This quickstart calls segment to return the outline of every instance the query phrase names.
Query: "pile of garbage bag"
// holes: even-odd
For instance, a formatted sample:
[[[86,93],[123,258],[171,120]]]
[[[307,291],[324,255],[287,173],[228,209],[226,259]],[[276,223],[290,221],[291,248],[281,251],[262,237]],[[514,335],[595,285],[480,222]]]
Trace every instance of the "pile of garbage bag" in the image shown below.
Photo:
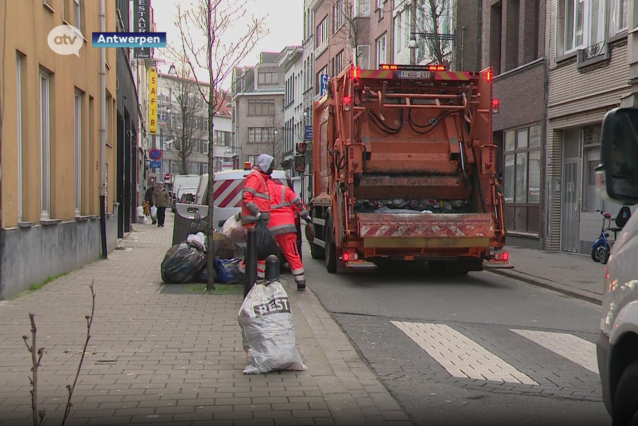
[[[242,331],[243,348],[247,353],[248,364],[244,370],[244,374],[264,374],[269,372],[286,370],[303,371],[307,369],[302,360],[296,346],[293,318],[288,296],[282,284],[277,281],[254,285],[243,302],[238,315],[238,322]]]
[[[161,276],[163,281],[168,284],[182,284],[194,282],[206,283],[208,279],[207,257],[208,245],[208,240],[202,231],[197,233],[188,235],[187,240],[172,247],[166,254],[161,266]],[[226,237],[219,233],[215,233],[212,238],[216,256],[214,264],[214,282],[221,283],[237,283],[243,275],[239,273],[238,266],[241,260],[240,256],[241,250]]]

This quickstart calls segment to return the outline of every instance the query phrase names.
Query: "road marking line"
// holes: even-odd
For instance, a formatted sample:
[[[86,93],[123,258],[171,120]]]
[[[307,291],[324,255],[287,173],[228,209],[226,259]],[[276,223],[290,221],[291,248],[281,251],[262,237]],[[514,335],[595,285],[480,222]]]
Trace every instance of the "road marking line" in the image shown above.
[[[432,324],[391,321],[391,323],[403,332],[430,355],[454,377],[497,381],[520,384],[539,385],[535,381],[467,337],[446,325],[442,324]]]
[[[596,348],[595,344],[568,333],[563,333],[512,329],[512,331],[557,354],[597,374],[599,373],[597,362]]]

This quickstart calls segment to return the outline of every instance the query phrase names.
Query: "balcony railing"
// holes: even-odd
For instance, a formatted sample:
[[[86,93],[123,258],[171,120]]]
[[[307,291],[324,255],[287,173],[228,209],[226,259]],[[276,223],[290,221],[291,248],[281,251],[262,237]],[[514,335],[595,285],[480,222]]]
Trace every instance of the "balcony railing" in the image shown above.
[[[605,54],[605,42],[604,41],[597,43],[586,48],[582,50],[581,59],[582,57],[582,62],[592,59]]]

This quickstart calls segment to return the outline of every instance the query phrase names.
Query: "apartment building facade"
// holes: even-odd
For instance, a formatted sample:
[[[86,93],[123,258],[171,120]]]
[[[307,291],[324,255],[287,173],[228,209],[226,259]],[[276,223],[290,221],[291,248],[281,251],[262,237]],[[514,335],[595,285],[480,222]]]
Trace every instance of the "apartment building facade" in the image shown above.
[[[284,48],[282,52],[261,52],[259,63],[253,67],[238,67],[233,70],[232,87],[232,118],[233,140],[237,147],[240,164],[247,161],[254,165],[259,155],[265,153],[275,157],[275,168],[282,168],[284,148],[284,132],[285,70],[279,66],[280,59],[290,48]]]
[[[280,58],[279,66],[285,70],[284,122],[284,131],[283,164],[284,168],[291,178],[293,183],[295,192],[300,195],[306,195],[304,190],[305,176],[307,173],[307,169],[301,172],[296,172],[294,159],[297,152],[296,147],[298,143],[303,141],[304,137],[303,95],[302,83],[304,75],[303,64],[303,56],[304,50],[302,46],[292,47]]]
[[[9,298],[50,277],[69,272],[98,259],[101,253],[100,214],[101,177],[99,166],[104,159],[107,174],[106,221],[108,250],[114,249],[117,241],[117,137],[116,52],[113,48],[106,51],[106,86],[103,91],[100,82],[100,49],[93,49],[87,39],[93,31],[100,31],[99,2],[78,2],[71,0],[47,0],[38,2],[7,2],[0,10],[0,22],[6,22],[7,28],[2,33],[3,67],[0,71],[2,82],[0,96],[5,107],[2,113],[2,181],[1,186],[2,238],[0,248],[0,299]],[[50,31],[55,27],[69,24],[77,27],[85,39],[77,55],[59,55],[48,46],[47,39]],[[106,157],[101,159],[101,106],[103,98],[106,103]],[[116,0],[106,0],[106,28],[116,28]],[[31,33],[32,37],[24,37],[25,28]]]
[[[187,65],[183,64],[178,73],[159,73],[158,78],[158,116],[159,124],[158,147],[162,152],[162,176],[170,175],[169,184],[177,175],[190,174],[199,175],[209,173],[209,158],[208,107],[201,95],[200,90],[208,94],[210,84],[194,81],[186,71]],[[213,140],[214,170],[218,171],[234,168],[231,117],[230,98],[223,99],[219,97],[219,109],[213,120]]]
[[[549,86],[547,112],[548,116],[547,145],[547,182],[548,195],[546,249],[588,253],[600,230],[600,216],[595,209],[617,213],[621,206],[613,202],[601,199],[595,189],[594,169],[600,162],[600,134],[602,120],[607,111],[620,105],[623,98],[627,98],[630,92],[630,69],[628,65],[628,37],[629,17],[627,0],[596,1],[592,0],[550,0],[548,10],[548,30]]]
[[[499,149],[500,157],[499,172],[501,177],[505,199],[505,218],[508,234],[508,244],[539,249],[543,248],[545,218],[544,213],[545,192],[544,155],[546,126],[545,107],[547,68],[545,54],[546,2],[542,0],[484,0],[482,4],[482,54],[484,67],[491,66],[494,74],[493,87],[493,97],[500,100],[500,112],[493,116],[493,140]]]

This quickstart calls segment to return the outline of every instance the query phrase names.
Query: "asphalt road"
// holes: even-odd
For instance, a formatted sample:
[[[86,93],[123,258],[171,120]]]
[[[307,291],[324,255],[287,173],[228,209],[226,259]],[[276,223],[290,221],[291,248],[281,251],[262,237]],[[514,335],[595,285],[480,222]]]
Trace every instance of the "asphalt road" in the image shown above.
[[[385,269],[373,273],[333,275],[327,273],[323,262],[310,259],[308,251],[304,249],[304,262],[309,286],[340,325],[373,370],[406,411],[415,425],[517,425],[612,425],[602,402],[594,349],[599,319],[599,306],[488,272],[471,273],[466,277],[431,276],[426,268],[399,264],[391,270]]]

